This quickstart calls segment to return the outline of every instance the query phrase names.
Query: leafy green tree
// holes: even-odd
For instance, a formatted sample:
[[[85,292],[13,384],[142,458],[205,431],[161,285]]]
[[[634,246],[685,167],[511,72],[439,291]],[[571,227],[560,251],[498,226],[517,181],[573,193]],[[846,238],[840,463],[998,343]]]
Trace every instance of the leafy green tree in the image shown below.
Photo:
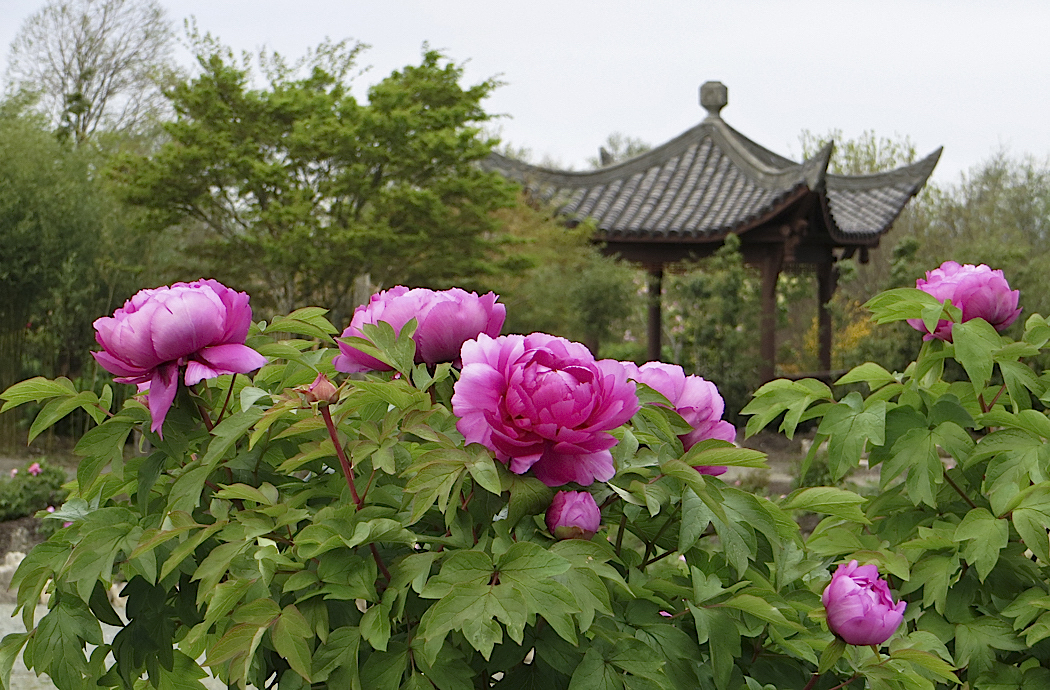
[[[23,375],[28,336],[35,328],[34,320],[45,314],[55,286],[61,284],[71,268],[96,265],[105,208],[97,179],[92,179],[87,158],[59,142],[40,121],[20,114],[7,104],[0,108],[0,272],[0,385],[7,385]],[[67,332],[54,334],[53,350],[46,355],[59,357],[67,344],[56,342],[65,336],[69,346],[81,350],[77,357],[83,358],[84,338],[70,338]],[[16,416],[8,415],[0,419],[0,445],[14,446]],[[95,317],[89,312],[80,319]],[[82,287],[90,282],[75,281]]]
[[[735,422],[739,412],[759,383],[758,367],[761,360],[758,349],[759,281],[756,273],[745,265],[739,250],[741,240],[731,233],[715,255],[699,262],[695,268],[686,273],[672,276],[665,289],[664,330],[668,338],[670,360],[682,365],[687,372],[699,375],[715,383],[726,402],[726,418]]]
[[[462,67],[427,49],[419,64],[396,71],[368,90],[368,103],[359,103],[348,89],[361,44],[324,44],[298,63],[290,64],[275,54],[261,61],[267,84],[256,89],[248,59],[240,60],[209,36],[195,37],[200,75],[175,87],[169,94],[177,116],[166,128],[169,140],[152,156],[124,156],[117,168],[117,179],[126,184],[128,200],[150,210],[152,223],[187,248],[193,265],[175,266],[176,274],[194,279],[204,270],[227,282],[251,289],[260,307],[286,311],[306,304],[327,303],[338,320],[353,306],[354,283],[364,275],[377,287],[399,283],[434,286],[471,285],[493,268],[498,227],[490,212],[513,202],[511,187],[494,173],[484,173],[475,163],[488,154],[494,142],[481,134],[480,125],[490,119],[480,103],[499,84],[491,79],[470,87],[461,87]]]
[[[593,227],[586,223],[569,229],[543,209],[535,209],[522,202],[513,207],[499,211],[498,219],[508,239],[501,271],[491,278],[491,285],[508,307],[508,319],[503,330],[516,333],[547,332],[585,343],[592,351],[606,357],[633,359],[635,353],[624,347],[621,333],[634,312],[642,308],[634,281],[636,271],[624,263],[602,255],[592,243]]]

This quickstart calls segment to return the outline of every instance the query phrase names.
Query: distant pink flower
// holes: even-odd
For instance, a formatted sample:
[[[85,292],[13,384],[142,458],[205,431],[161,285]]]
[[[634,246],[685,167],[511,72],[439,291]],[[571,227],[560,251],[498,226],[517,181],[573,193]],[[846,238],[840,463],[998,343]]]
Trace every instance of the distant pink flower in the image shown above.
[[[601,516],[600,511],[591,493],[580,491],[559,491],[554,497],[545,515],[545,522],[550,532],[558,539],[591,539],[601,526]]]
[[[50,513],[54,513],[56,509],[55,506],[48,505],[46,509],[46,512]]]
[[[104,350],[91,353],[106,370],[118,376],[117,382],[136,384],[141,391],[148,388],[147,402],[153,419],[151,429],[161,435],[163,421],[175,398],[181,368],[185,368],[183,379],[187,386],[224,374],[247,373],[266,365],[267,359],[244,344],[251,321],[251,311],[248,294],[231,290],[213,279],[190,282],[139,291],[110,317],[99,318],[94,323],[96,339]]]
[[[724,402],[714,383],[694,375],[686,376],[681,366],[657,362],[648,362],[640,367],[631,362],[624,362],[629,378],[645,384],[667,398],[678,414],[694,429],[690,432],[679,436],[685,450],[689,450],[695,444],[708,439],[718,439],[730,442],[735,442],[736,431],[732,424],[721,419],[724,409]],[[719,475],[727,471],[725,466],[696,466],[700,474]]]
[[[10,477],[13,478],[18,475],[18,469],[13,467],[10,471]]]
[[[992,270],[986,265],[961,265],[954,261],[946,261],[939,268],[926,272],[926,278],[917,280],[916,287],[943,302],[950,299],[952,304],[962,311],[961,321],[965,322],[975,318],[983,319],[1000,331],[1012,324],[1023,310],[1018,307],[1019,290],[1012,291],[1001,270]],[[910,326],[925,334],[924,341],[935,338],[951,342],[952,322],[940,319],[932,334],[928,332],[922,319],[907,319]]]
[[[859,566],[855,559],[848,564],[840,565],[836,570],[831,581],[822,594],[822,601],[826,610],[829,629],[837,636],[852,645],[880,645],[887,641],[900,626],[906,606],[906,602],[895,603],[885,581],[880,578],[876,565]]]
[[[550,487],[573,482],[583,485],[612,478],[616,470],[610,450],[617,442],[609,432],[627,422],[639,408],[634,383],[628,381],[623,364],[612,360],[595,361],[586,346],[547,334],[535,333],[527,336],[512,335],[495,338],[482,334],[462,346],[463,369],[452,398],[453,412],[460,418],[456,427],[468,441],[485,445],[517,475],[530,471]]]
[[[416,345],[415,362],[431,365],[444,362],[459,364],[462,344],[482,333],[496,337],[502,328],[506,314],[506,306],[497,302],[498,296],[491,292],[481,296],[458,288],[441,291],[397,286],[372,296],[368,304],[359,306],[355,311],[350,324],[342,333],[342,337],[364,337],[362,327],[367,324],[375,324],[381,321],[390,324],[395,333],[399,333],[408,321],[415,318],[418,323],[412,338]],[[340,353],[332,362],[337,370],[352,373],[371,371],[389,371],[391,367],[346,343],[339,342]]]
[[[38,462],[34,462],[27,468],[27,472],[32,475],[35,476],[39,475],[43,470]]]

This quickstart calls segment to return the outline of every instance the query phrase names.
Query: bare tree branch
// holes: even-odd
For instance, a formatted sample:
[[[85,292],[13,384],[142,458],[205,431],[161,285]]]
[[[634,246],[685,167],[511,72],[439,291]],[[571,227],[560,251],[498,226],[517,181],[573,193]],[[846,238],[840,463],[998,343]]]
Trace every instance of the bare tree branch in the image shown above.
[[[38,93],[40,107],[50,118],[55,127],[65,130],[78,144],[88,139],[98,130],[139,132],[169,108],[161,89],[162,79],[174,71],[171,54],[174,37],[173,30],[164,10],[157,0],[52,0],[26,20],[11,45],[7,78],[13,89]]]

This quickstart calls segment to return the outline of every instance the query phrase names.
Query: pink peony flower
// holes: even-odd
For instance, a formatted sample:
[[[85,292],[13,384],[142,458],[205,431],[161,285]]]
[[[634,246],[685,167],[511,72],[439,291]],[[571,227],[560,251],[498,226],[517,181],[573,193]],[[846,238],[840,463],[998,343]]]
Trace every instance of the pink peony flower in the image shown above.
[[[616,473],[610,449],[617,441],[607,432],[627,422],[639,408],[634,382],[629,382],[623,364],[612,360],[596,361],[584,345],[546,334],[534,333],[528,336],[514,335],[493,338],[483,334],[462,346],[463,369],[452,399],[454,413],[460,418],[456,425],[468,442],[477,442],[489,448],[518,475],[530,470],[549,487],[572,482],[587,486],[596,480],[607,481]]]
[[[591,539],[601,526],[601,516],[600,511],[592,495],[588,492],[560,491],[554,497],[546,513],[545,522],[550,532],[558,539]]]
[[[110,317],[99,318],[94,323],[96,339],[104,350],[91,353],[105,369],[116,375],[119,382],[137,384],[140,391],[148,389],[147,401],[153,420],[151,429],[159,434],[165,417],[175,399],[180,369],[185,366],[184,381],[187,386],[224,374],[247,373],[266,364],[267,359],[244,344],[251,320],[248,294],[231,290],[213,279],[190,282],[139,291]]]
[[[724,409],[724,402],[714,383],[694,375],[686,376],[681,366],[658,362],[649,362],[639,367],[632,362],[624,362],[629,378],[647,385],[668,399],[676,411],[694,430],[679,437],[686,451],[701,441],[714,438],[734,443],[736,436],[736,431],[732,424],[721,419]],[[696,466],[700,473],[715,476],[725,473],[728,469],[723,466]]]
[[[27,468],[27,472],[33,476],[39,475],[43,471],[39,463],[40,462],[34,462]]]
[[[953,261],[946,261],[939,268],[926,272],[926,279],[917,279],[916,287],[943,302],[950,299],[952,304],[961,309],[963,322],[976,318],[983,319],[1000,331],[1012,324],[1023,310],[1018,307],[1019,291],[1012,291],[1001,270],[992,270],[986,265],[961,265]],[[936,338],[951,342],[952,323],[947,320],[939,321],[933,333],[929,333],[921,319],[907,319],[910,326],[925,334],[924,341]]]
[[[879,578],[877,567],[873,565],[858,566],[857,560],[853,560],[848,564],[839,565],[831,581],[822,594],[822,601],[826,610],[829,629],[837,636],[852,645],[880,645],[888,640],[901,624],[906,604],[902,601],[895,604],[885,581]]]
[[[391,325],[397,334],[412,317],[418,321],[413,339],[416,344],[415,362],[431,365],[443,362],[459,364],[461,347],[465,341],[473,339],[482,333],[496,337],[502,328],[506,314],[505,306],[496,302],[498,298],[492,291],[482,296],[456,288],[443,291],[398,286],[372,296],[370,302],[357,308],[348,327],[342,332],[342,337],[364,337],[362,326],[383,321]],[[350,373],[391,369],[391,367],[347,344],[339,342],[340,354],[334,358],[333,364],[337,370]]]

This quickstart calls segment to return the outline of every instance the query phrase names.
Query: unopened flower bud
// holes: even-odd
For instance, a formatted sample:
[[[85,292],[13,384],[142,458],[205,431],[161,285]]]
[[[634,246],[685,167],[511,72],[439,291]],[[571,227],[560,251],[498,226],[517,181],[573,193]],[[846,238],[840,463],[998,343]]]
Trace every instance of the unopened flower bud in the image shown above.
[[[319,373],[314,382],[307,387],[303,392],[305,398],[308,402],[313,403],[333,404],[339,401],[339,390],[323,373]]]
[[[858,566],[856,559],[847,564],[840,565],[822,595],[822,601],[826,609],[828,626],[835,635],[852,645],[880,645],[887,641],[900,626],[906,605],[904,601],[894,602],[886,582],[881,578],[875,565]]]
[[[554,497],[546,513],[546,524],[551,533],[558,539],[570,539],[575,538],[590,539],[601,526],[601,516],[600,511],[592,495],[588,492],[560,491]]]

